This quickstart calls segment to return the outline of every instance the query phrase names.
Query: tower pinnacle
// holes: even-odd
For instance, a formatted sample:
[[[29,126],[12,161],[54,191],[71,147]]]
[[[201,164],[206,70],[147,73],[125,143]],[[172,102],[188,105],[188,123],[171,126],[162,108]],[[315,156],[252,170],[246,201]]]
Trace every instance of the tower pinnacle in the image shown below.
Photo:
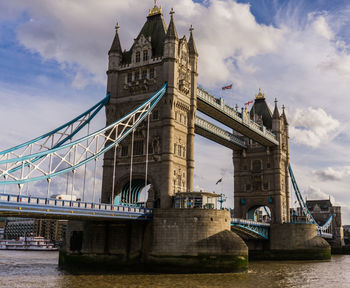
[[[273,119],[279,119],[280,115],[279,114],[277,103],[278,103],[277,98],[275,98],[275,105],[273,115]]]
[[[171,17],[169,25],[166,36],[166,38],[171,39],[178,39],[178,35],[175,27],[174,20],[174,15],[175,13],[173,7],[170,12]]]
[[[148,16],[152,16],[160,14],[162,14],[162,8],[160,5],[158,8],[157,4],[157,0],[154,0],[154,5],[153,9],[149,9],[149,13]]]
[[[191,25],[189,29],[190,33],[190,37],[188,43],[189,50],[190,54],[198,56],[197,48],[196,47],[193,36],[193,31],[194,29],[192,25]]]
[[[122,51],[119,37],[118,32],[120,27],[118,22],[117,21],[115,28],[115,36],[111,47],[109,51],[109,54],[113,52],[114,53],[121,53]]]
[[[264,93],[261,92],[261,88],[259,88],[259,92],[256,96],[256,99],[265,99],[265,97]]]

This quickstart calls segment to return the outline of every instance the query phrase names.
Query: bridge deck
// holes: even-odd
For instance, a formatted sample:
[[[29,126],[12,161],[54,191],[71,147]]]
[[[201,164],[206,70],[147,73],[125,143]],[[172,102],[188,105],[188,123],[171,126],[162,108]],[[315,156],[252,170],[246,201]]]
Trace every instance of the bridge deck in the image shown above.
[[[152,219],[152,209],[106,204],[64,200],[59,200],[48,198],[21,196],[5,194],[0,194],[0,216],[5,217],[41,218],[80,220],[119,220],[123,219],[144,220],[148,220]]]
[[[246,149],[247,147],[244,140],[213,124],[208,121],[196,116],[195,121],[195,133],[215,142],[228,148],[234,150],[239,150]]]
[[[221,103],[220,99],[218,99],[203,90],[199,88],[197,90],[197,110],[207,115],[229,127],[240,133],[245,136],[261,144],[269,147],[278,145],[278,141],[276,140],[276,136],[271,132],[266,129],[266,127],[260,125],[249,119],[245,120],[243,119],[242,114],[234,110],[233,108]]]

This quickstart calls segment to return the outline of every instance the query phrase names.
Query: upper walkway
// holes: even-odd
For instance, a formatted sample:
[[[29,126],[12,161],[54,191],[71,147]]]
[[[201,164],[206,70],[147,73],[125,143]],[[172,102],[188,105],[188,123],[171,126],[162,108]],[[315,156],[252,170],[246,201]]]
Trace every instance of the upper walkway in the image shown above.
[[[236,136],[221,128],[208,121],[196,116],[195,121],[195,133],[213,141],[230,149],[235,150],[239,150],[246,149],[247,147],[244,141],[241,137]]]
[[[197,90],[197,110],[205,114],[218,121],[231,128],[235,131],[265,146],[269,147],[278,145],[278,142],[276,138],[276,135],[271,132],[264,126],[262,126],[253,121],[248,117],[244,117],[244,113],[240,113],[228,105],[224,104],[223,99],[219,99],[209,94],[209,93],[198,87]]]

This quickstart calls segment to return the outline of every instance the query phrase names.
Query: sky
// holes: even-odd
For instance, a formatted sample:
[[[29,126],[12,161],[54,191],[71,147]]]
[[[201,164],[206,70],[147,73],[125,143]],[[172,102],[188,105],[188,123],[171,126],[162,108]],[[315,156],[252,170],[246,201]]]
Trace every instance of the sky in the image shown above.
[[[350,3],[345,0],[202,0],[159,0],[167,25],[170,18],[168,13],[173,6],[175,13],[175,24],[180,38],[184,35],[188,38],[190,24],[194,26],[194,37],[199,55],[199,84],[214,95],[224,98],[225,103],[241,107],[255,96],[261,87],[271,108],[276,97],[280,111],[283,103],[289,121],[290,143],[290,160],[300,189],[306,199],[331,199],[334,205],[342,205],[343,224],[350,224],[350,149],[349,109],[350,101]],[[8,148],[51,130],[82,112],[103,98],[106,92],[107,53],[114,37],[114,26],[118,20],[122,49],[128,50],[146,20],[148,9],[154,6],[153,0],[60,0],[0,0],[0,109],[1,133],[0,150]],[[195,146],[195,186],[211,191],[222,192],[227,196],[226,207],[233,207],[233,168],[231,151],[196,135]],[[103,127],[105,122],[104,112],[95,121],[96,127]],[[233,83],[233,89],[222,92],[220,87]],[[222,184],[214,184],[223,176]]]

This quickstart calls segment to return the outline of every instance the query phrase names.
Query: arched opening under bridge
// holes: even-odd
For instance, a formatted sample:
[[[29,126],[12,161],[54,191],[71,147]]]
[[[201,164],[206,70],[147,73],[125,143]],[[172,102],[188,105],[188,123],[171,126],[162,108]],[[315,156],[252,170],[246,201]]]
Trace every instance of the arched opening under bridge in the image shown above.
[[[271,210],[268,206],[260,205],[262,206],[256,205],[258,206],[254,206],[249,209],[246,214],[246,219],[247,219],[259,222],[263,222],[267,223],[271,222],[271,214],[272,216]]]
[[[148,182],[146,186],[145,184],[145,180],[143,179],[133,179],[130,186],[130,181],[128,181],[123,185],[119,194],[114,197],[114,201],[112,202],[116,205],[123,204],[131,204],[144,206],[148,199],[148,192],[152,185]]]

